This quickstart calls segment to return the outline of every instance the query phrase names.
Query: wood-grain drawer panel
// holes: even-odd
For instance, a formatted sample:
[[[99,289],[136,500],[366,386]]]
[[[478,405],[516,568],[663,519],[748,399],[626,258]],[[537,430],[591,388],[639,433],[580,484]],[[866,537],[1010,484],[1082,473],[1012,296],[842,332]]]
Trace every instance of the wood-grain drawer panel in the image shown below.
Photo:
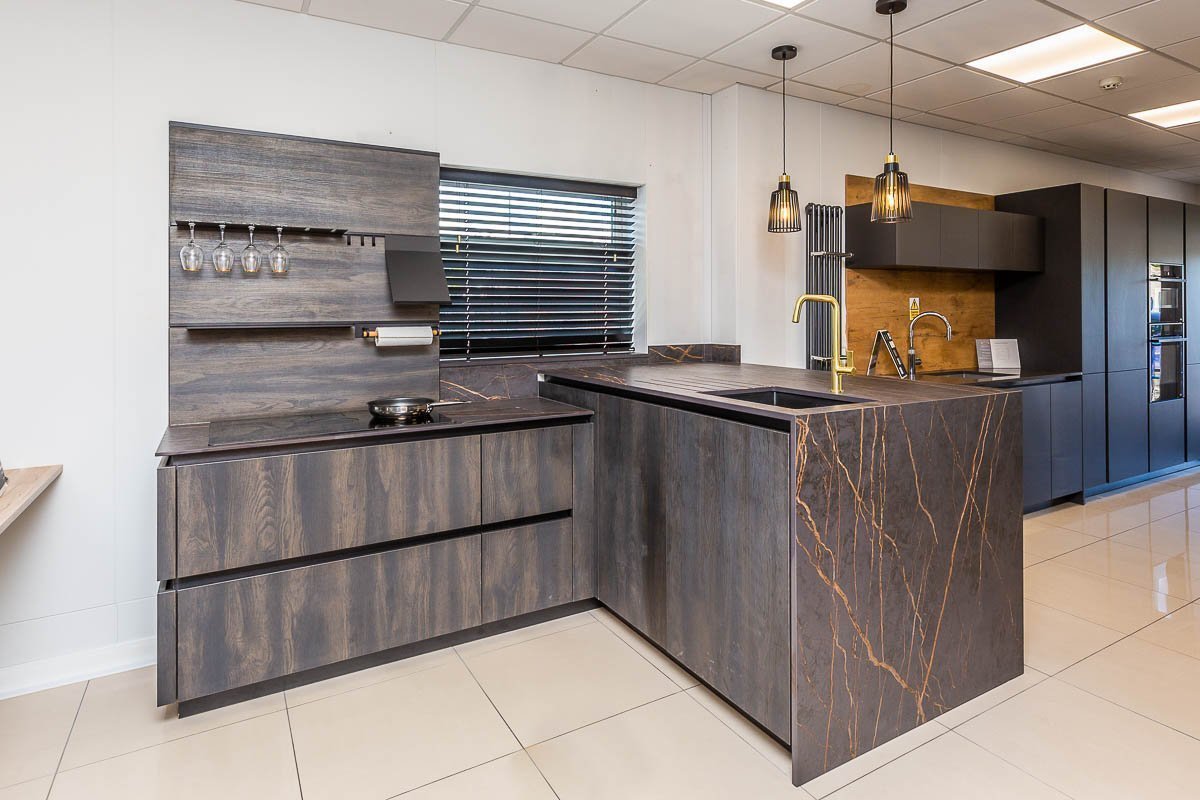
[[[189,576],[288,559],[473,526],[480,523],[480,443],[477,435],[185,466],[177,469],[178,575]]]
[[[480,625],[480,535],[473,535],[184,589],[177,591],[178,699],[187,700],[372,653]]]
[[[483,523],[488,524],[561,511],[572,508],[573,484],[573,442],[571,426],[553,427],[488,434],[482,437],[482,481]]]
[[[483,535],[482,550],[482,599],[483,619],[485,623],[508,618],[569,602],[573,597],[572,542],[572,520],[567,518],[490,532]]]

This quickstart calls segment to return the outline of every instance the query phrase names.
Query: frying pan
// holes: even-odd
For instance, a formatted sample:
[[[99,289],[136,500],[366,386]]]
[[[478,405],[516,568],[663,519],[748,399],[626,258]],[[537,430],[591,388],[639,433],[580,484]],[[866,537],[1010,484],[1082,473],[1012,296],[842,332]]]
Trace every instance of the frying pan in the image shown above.
[[[423,397],[414,397],[398,396],[373,400],[368,402],[369,411],[373,416],[385,419],[408,422],[418,420],[429,415],[432,409],[436,407],[459,404],[465,401],[437,401]]]

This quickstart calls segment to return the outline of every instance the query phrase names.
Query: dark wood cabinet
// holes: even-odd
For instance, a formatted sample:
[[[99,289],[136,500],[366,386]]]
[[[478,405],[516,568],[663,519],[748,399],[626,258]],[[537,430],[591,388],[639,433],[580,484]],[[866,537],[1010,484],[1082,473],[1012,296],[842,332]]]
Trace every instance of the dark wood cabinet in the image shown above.
[[[1173,400],[1157,402],[1149,404],[1148,422],[1149,426],[1149,470],[1154,471],[1164,469],[1181,464],[1187,460],[1186,434],[1187,420],[1186,397]]]
[[[175,592],[178,648],[177,699],[188,700],[333,663],[480,625],[481,618],[480,585],[480,535],[475,535],[181,589]]]
[[[609,395],[600,395],[596,420],[597,531],[603,542],[598,548],[597,597],[732,702],[784,741],[790,741],[789,546],[789,437],[786,433]]]
[[[1107,232],[1106,247],[1107,369],[1110,373],[1148,369],[1148,268],[1147,239],[1147,197],[1113,190],[1107,190]]]
[[[573,482],[572,475],[573,448],[572,429],[569,425],[489,434],[482,436],[482,519],[488,524],[561,511],[572,507]]]
[[[485,623],[508,618],[569,602],[573,598],[572,538],[571,519],[558,519],[531,525],[483,533],[482,550],[482,618]]]
[[[1200,364],[1190,364],[1187,368],[1186,378],[1187,386],[1185,397],[1186,413],[1186,439],[1187,461],[1200,461]]]
[[[192,576],[469,527],[480,524],[480,438],[468,436],[201,464],[176,468],[178,576]],[[428,480],[431,475],[447,476],[442,480]]]
[[[1104,485],[1107,481],[1107,382],[1105,373],[1084,374],[1080,383],[1082,396],[1082,434],[1083,478],[1085,491]]]
[[[1149,406],[1148,369],[1109,372],[1107,381],[1108,421],[1108,482],[1116,482],[1149,472],[1148,410]]]
[[[981,264],[980,212],[974,209],[951,206],[940,206],[936,209],[940,215],[939,236],[939,263],[942,267],[967,270],[980,268]],[[1011,256],[1011,245],[1007,250]]]
[[[1001,211],[988,212],[978,212],[978,265],[980,269],[1016,272],[1026,271],[1035,272],[1043,270],[1043,233],[1042,220],[1037,216]]]
[[[1187,364],[1200,364],[1200,205],[1187,204],[1185,211],[1185,309],[1188,335],[1187,346],[1185,347]],[[1189,386],[1200,391],[1200,384],[1189,380]]]
[[[1051,496],[1055,499],[1082,492],[1083,487],[1083,433],[1082,410],[1082,384],[1078,380],[1050,384],[1051,395]]]
[[[1052,474],[1052,406],[1051,387],[1047,385],[1036,385],[1022,388],[1023,450],[1023,490],[1024,506],[1027,511],[1047,506],[1051,500]]]
[[[1183,202],[1148,197],[1148,261],[1156,263],[1179,264],[1184,263],[1185,251],[1185,236],[1184,232],[1185,220],[1184,206]]]

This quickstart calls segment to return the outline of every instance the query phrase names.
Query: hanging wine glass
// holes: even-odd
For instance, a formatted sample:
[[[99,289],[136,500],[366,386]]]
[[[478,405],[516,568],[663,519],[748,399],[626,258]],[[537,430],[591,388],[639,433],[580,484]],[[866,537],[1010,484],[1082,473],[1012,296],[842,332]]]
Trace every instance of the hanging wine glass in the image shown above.
[[[289,265],[289,254],[282,244],[282,227],[277,227],[277,244],[269,253],[269,264],[272,274],[279,275],[284,275],[288,273]]]
[[[213,265],[216,272],[226,274],[232,271],[235,261],[235,255],[233,251],[225,241],[225,223],[220,223],[219,227],[220,231],[220,241],[213,251],[212,256]]]
[[[186,272],[199,272],[202,267],[204,259],[204,251],[195,241],[194,236],[195,222],[189,222],[189,241],[180,251],[179,256],[182,269]]]
[[[254,245],[254,225],[249,225],[249,244],[243,250],[241,256],[242,269],[244,273],[255,274],[259,272],[261,264],[261,251]]]

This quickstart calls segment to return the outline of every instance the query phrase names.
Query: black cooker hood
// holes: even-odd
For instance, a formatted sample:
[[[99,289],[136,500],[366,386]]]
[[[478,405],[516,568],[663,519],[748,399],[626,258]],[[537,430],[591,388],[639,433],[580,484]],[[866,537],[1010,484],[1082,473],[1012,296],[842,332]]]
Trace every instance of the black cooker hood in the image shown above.
[[[385,235],[385,255],[387,272],[393,304],[432,304],[449,305],[451,301],[441,257],[439,237],[434,236]]]

